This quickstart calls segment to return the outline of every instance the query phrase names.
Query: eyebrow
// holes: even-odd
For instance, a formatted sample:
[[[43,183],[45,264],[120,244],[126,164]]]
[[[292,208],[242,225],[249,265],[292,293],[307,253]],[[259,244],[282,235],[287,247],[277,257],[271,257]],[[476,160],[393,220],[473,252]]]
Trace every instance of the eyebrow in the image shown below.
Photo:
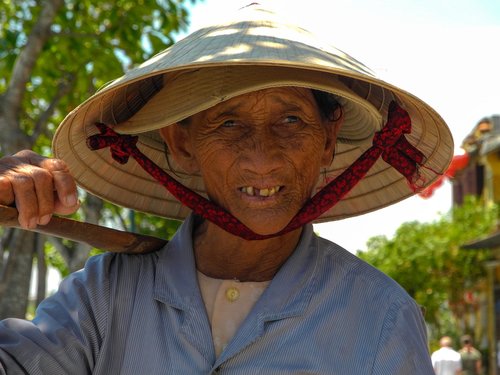
[[[295,104],[297,102],[292,97],[290,102],[283,99],[280,95],[272,95],[271,97],[284,107],[289,110],[299,110],[303,111],[307,108],[304,108],[305,102],[306,101],[302,101],[303,105]]]
[[[208,114],[210,118],[217,118],[223,116],[231,115],[235,114],[236,111],[239,106],[239,102],[234,104],[229,107],[225,107],[222,109],[217,110],[217,109],[212,108],[208,109]]]

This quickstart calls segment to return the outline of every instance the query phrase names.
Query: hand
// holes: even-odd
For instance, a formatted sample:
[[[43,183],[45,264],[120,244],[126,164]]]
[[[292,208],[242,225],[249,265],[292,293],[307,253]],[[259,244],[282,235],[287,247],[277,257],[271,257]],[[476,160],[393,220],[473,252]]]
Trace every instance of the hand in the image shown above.
[[[49,222],[53,214],[67,215],[76,211],[79,206],[76,184],[66,165],[62,160],[43,157],[29,150],[23,150],[12,156],[7,156],[0,159],[0,204],[7,205],[15,205],[19,213],[18,221],[23,228],[30,229],[34,228],[38,225],[43,225]]]

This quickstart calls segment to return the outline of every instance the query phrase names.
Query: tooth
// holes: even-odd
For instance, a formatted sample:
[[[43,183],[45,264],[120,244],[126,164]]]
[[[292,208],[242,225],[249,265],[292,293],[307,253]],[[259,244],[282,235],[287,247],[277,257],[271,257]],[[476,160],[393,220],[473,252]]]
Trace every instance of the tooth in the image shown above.
[[[281,190],[281,186],[277,185],[278,186],[271,187],[269,188],[257,189],[252,186],[248,186],[242,187],[241,186],[240,191],[248,195],[252,196],[259,195],[257,196],[267,197],[271,196],[275,194]]]

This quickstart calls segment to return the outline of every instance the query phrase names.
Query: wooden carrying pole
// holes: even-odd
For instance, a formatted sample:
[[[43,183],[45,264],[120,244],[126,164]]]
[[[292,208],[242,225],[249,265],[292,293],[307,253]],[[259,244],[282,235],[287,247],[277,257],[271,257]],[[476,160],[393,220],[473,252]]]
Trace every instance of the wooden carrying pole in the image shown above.
[[[155,237],[137,234],[113,229],[101,226],[57,216],[53,216],[49,223],[45,225],[39,225],[35,228],[30,230],[40,233],[63,238],[79,242],[85,243],[93,247],[106,251],[121,253],[130,253],[135,254],[152,252],[161,249],[168,241]],[[18,212],[15,208],[6,206],[0,205],[0,226],[17,228],[21,228],[18,221]]]

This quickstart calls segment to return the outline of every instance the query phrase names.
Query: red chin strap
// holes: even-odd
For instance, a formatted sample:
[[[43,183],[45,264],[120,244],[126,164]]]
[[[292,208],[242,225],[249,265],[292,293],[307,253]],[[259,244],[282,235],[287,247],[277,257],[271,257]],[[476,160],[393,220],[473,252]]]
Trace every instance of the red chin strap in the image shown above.
[[[207,199],[189,189],[174,179],[142,153],[136,146],[139,137],[119,134],[103,123],[95,123],[101,133],[88,137],[87,144],[91,150],[95,150],[110,147],[112,158],[121,164],[127,163],[130,156],[134,158],[142,167],[148,173],[165,187],[176,199],[189,208],[196,214],[210,221],[230,233],[247,240],[261,240],[279,236],[301,227],[317,218],[332,207],[348,193],[366,174],[380,156],[403,175],[407,180],[412,190],[417,191],[421,189],[416,185],[420,178],[418,169],[425,160],[424,155],[407,141],[404,135],[411,133],[411,120],[407,112],[393,100],[389,107],[388,119],[385,127],[374,135],[372,147],[366,151],[348,168],[313,196],[292,219],[286,227],[277,233],[266,235],[261,235],[254,232],[225,210]]]

